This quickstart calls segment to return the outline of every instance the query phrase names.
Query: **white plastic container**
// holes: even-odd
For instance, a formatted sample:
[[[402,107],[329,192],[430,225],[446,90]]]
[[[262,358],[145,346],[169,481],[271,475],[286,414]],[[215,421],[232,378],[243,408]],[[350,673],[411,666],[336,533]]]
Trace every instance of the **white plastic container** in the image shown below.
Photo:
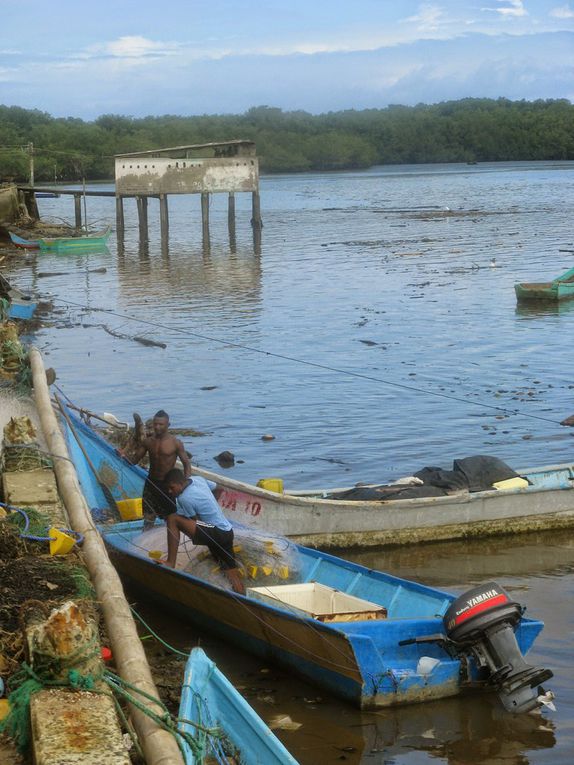
[[[339,591],[335,589],[316,582],[309,583],[247,588],[247,596],[287,610],[309,616],[319,621],[326,622],[344,622],[383,619],[387,617],[387,610],[382,606]]]

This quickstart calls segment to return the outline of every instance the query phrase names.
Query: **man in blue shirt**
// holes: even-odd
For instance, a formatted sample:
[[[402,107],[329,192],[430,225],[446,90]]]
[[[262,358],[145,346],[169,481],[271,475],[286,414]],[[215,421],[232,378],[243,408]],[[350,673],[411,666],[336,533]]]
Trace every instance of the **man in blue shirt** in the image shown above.
[[[238,569],[233,550],[233,532],[232,525],[222,512],[213,493],[216,489],[216,484],[201,477],[186,478],[180,469],[172,469],[167,474],[164,480],[170,495],[176,499],[176,512],[166,516],[168,553],[166,564],[171,567],[175,567],[181,531],[187,535],[195,545],[206,545],[217,561],[230,582],[234,591],[245,595],[245,588]]]

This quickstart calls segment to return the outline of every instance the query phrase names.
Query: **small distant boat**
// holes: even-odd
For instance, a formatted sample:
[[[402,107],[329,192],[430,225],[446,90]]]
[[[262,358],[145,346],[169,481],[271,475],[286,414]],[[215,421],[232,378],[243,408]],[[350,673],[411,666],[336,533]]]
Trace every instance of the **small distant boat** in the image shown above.
[[[21,237],[17,235],[12,232],[9,232],[10,239],[15,246],[20,248],[27,249],[39,249],[40,245],[39,240],[28,240]]]
[[[204,762],[240,762],[245,765],[298,765],[296,761],[263,721],[208,657],[200,647],[191,650],[186,666],[179,710],[179,730],[193,735],[200,743],[204,755],[200,760],[187,743],[183,745],[186,765],[200,765]],[[209,729],[217,729],[217,735],[210,735]]]
[[[43,238],[39,239],[39,247],[41,252],[74,252],[105,247],[111,232],[111,227],[109,226],[104,230],[90,234],[74,237],[65,237]]]
[[[14,286],[0,273],[0,296],[8,301],[8,307],[6,313],[7,319],[20,319],[27,320],[32,318],[37,307],[37,303],[30,296]]]
[[[534,283],[519,283],[515,284],[515,288],[516,296],[518,301],[529,300],[558,301],[570,298],[574,298],[574,267],[550,282]]]

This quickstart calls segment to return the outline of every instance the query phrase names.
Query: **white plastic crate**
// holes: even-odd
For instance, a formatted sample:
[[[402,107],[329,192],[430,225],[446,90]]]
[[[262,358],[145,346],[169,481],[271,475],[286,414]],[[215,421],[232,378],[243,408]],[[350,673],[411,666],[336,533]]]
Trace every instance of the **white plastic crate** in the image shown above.
[[[315,582],[307,583],[247,588],[248,597],[260,600],[276,607],[284,607],[289,611],[303,614],[323,622],[343,622],[382,619],[386,617],[387,612],[384,607],[366,600],[344,593],[325,585]]]

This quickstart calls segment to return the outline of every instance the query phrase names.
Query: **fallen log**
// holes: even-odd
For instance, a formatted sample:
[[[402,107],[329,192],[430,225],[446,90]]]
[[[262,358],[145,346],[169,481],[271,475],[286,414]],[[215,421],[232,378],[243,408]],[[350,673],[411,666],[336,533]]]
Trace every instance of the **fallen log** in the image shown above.
[[[81,491],[64,439],[52,408],[43,360],[39,351],[32,346],[29,353],[36,405],[49,450],[54,457],[54,469],[57,479],[59,492],[68,512],[72,528],[84,536],[82,554],[97,594],[121,677],[155,699],[159,698],[135,624],[118,575],[110,560],[102,538],[94,523]],[[183,765],[183,759],[175,738],[156,724],[150,717],[135,707],[131,707],[130,711],[137,734],[145,754],[147,765]],[[152,710],[161,715],[159,703]]]

